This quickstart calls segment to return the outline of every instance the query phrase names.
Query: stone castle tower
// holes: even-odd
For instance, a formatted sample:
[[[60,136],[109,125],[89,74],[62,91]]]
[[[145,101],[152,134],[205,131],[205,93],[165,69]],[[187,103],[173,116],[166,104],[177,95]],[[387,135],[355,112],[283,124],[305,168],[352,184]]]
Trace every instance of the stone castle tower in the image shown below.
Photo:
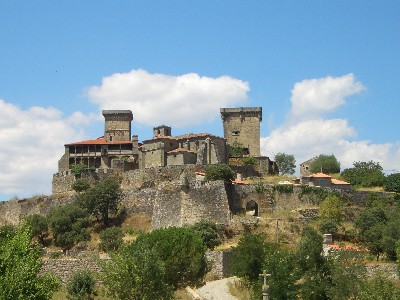
[[[133,119],[133,113],[129,110],[103,110],[102,113],[105,119],[104,138],[106,142],[129,141],[131,140],[131,122]]]
[[[228,145],[233,145],[237,143],[241,144],[247,151],[249,155],[257,157],[261,155],[260,152],[260,123],[262,120],[262,107],[255,107],[253,108],[221,108],[220,112],[223,123],[224,131],[224,137],[227,141]]]

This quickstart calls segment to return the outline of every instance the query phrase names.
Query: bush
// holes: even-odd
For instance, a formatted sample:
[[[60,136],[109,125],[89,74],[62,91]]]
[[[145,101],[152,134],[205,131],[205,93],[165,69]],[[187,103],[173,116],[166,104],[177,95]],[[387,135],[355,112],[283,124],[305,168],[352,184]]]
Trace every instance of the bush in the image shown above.
[[[205,174],[205,180],[208,181],[222,180],[226,181],[230,181],[235,179],[235,173],[228,165],[224,164],[213,164],[215,165],[211,165],[206,169]]]
[[[100,232],[99,236],[101,241],[99,246],[101,250],[108,252],[109,251],[113,251],[117,250],[122,246],[123,242],[123,233],[121,228],[113,226],[113,227],[108,228]]]
[[[316,173],[321,172],[330,174],[333,173],[340,173],[340,163],[339,163],[334,155],[328,155],[320,154],[315,160],[311,162],[310,169],[311,173]]]
[[[221,240],[220,236],[218,232],[218,229],[216,224],[210,221],[208,221],[203,220],[191,226],[193,229],[200,234],[202,238],[204,243],[209,249],[213,249],[217,246],[221,244]]]
[[[254,167],[257,165],[257,160],[253,157],[246,157],[244,158],[243,159],[243,164],[246,165],[250,165]]]
[[[90,188],[90,186],[89,182],[85,179],[78,179],[73,183],[72,188],[77,192],[81,192],[86,190]]]
[[[355,167],[346,169],[341,173],[342,178],[347,181],[353,185],[365,187],[382,186],[385,178],[383,172],[382,174],[383,169],[380,164],[372,161],[367,162],[354,162],[353,165]]]
[[[27,224],[31,227],[32,232],[32,236],[36,236],[43,245],[44,239],[44,234],[47,232],[48,228],[48,222],[46,218],[45,217],[38,214],[29,215],[26,219]]]
[[[92,300],[96,296],[96,292],[94,288],[95,284],[95,281],[92,274],[87,271],[82,271],[74,274],[70,280],[67,285],[67,289],[68,293],[67,298],[71,300]]]
[[[320,232],[323,234],[332,234],[333,236],[337,236],[338,231],[338,227],[336,222],[334,220],[328,219],[324,219],[320,222],[319,226]]]
[[[384,190],[389,192],[393,192],[400,193],[400,173],[395,173],[390,175],[389,175],[385,178],[384,183]]]

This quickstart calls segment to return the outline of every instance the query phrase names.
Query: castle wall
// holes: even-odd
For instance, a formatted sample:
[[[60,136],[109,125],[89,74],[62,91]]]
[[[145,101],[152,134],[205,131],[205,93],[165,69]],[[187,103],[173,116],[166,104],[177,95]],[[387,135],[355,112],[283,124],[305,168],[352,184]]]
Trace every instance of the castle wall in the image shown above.
[[[230,220],[230,211],[224,183],[221,181],[215,181],[196,188],[192,187],[181,187],[178,182],[161,184],[154,200],[154,208],[152,222],[152,227],[157,228],[173,226],[181,226],[185,224],[193,224],[201,220],[210,220],[217,223],[228,224]]]

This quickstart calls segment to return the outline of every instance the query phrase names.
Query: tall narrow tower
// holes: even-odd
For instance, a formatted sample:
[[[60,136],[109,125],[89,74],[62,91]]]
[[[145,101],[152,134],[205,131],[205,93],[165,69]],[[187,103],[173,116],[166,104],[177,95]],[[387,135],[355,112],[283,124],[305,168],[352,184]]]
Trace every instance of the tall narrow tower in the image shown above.
[[[233,145],[238,143],[248,150],[249,155],[254,156],[260,156],[260,123],[262,120],[262,107],[255,107],[253,108],[221,108],[220,112],[223,123],[224,131],[224,137],[227,141],[228,145]]]
[[[103,110],[102,113],[105,119],[105,123],[104,136],[106,142],[129,141],[131,140],[131,122],[133,119],[133,113],[129,110]]]

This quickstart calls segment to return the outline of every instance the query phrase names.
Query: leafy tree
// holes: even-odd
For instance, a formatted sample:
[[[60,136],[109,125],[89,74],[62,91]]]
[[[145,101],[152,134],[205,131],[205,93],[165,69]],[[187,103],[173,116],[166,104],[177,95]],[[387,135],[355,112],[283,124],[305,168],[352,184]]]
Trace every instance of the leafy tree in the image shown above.
[[[197,232],[190,228],[186,227],[179,228],[175,227],[154,230],[150,233],[139,236],[135,243],[131,246],[143,249],[149,249],[154,250],[159,259],[164,263],[165,269],[165,280],[167,284],[176,288],[198,283],[203,277],[207,270],[207,265],[205,255],[206,248],[201,237]]]
[[[44,234],[47,232],[48,228],[48,223],[47,218],[41,215],[37,214],[32,214],[34,215],[29,215],[26,219],[27,224],[31,227],[32,233],[32,235],[38,238],[41,243],[42,245],[44,241]]]
[[[319,225],[319,229],[322,234],[326,234],[329,233],[333,235],[333,236],[337,236],[338,232],[338,227],[337,223],[333,220],[329,219],[322,219]]]
[[[302,279],[302,283],[299,288],[302,299],[328,299],[327,291],[330,284],[329,281],[329,268],[324,257],[322,255],[322,237],[315,230],[310,227],[304,228],[298,248],[296,252],[296,257],[298,274]]]
[[[216,224],[210,221],[203,220],[199,222],[198,222],[192,226],[192,227],[195,231],[199,233],[208,249],[213,249],[217,246],[221,244],[221,238],[219,234],[218,229]]]
[[[359,292],[362,284],[366,277],[366,269],[363,260],[363,255],[357,252],[350,251],[341,251],[343,252],[336,253],[334,258],[329,258],[330,277],[331,283],[328,287],[328,293],[329,299],[335,300],[350,299],[355,299]]]
[[[344,210],[343,203],[339,197],[335,195],[328,195],[321,203],[319,210],[319,217],[322,219],[329,219],[334,221],[338,224],[339,224],[343,221],[344,215]]]
[[[173,298],[173,288],[166,283],[165,272],[165,265],[160,258],[156,250],[143,244],[135,244],[129,246],[123,247],[121,251],[111,254],[111,259],[102,263],[103,273],[103,281],[110,296],[114,299],[121,299],[119,300],[132,299],[151,300],[155,299],[166,300]]]
[[[71,188],[77,192],[81,192],[85,191],[90,188],[90,183],[85,179],[77,179],[73,184]]]
[[[385,178],[383,172],[383,168],[379,165],[381,164],[371,161],[367,162],[354,162],[353,165],[355,167],[346,169],[341,173],[342,178],[347,181],[353,185],[356,185],[364,187],[378,186],[382,186]]]
[[[52,232],[55,245],[68,249],[72,247],[76,243],[80,241],[87,240],[91,237],[86,229],[90,224],[90,222],[87,217],[87,212],[83,209],[78,206],[74,203],[70,203],[63,206],[59,206],[52,210],[49,214],[49,225]]]
[[[109,218],[109,214],[116,212],[121,199],[121,192],[120,188],[119,183],[116,179],[112,178],[108,178],[100,182],[95,186],[89,189],[85,192],[79,195],[78,199],[78,203],[81,207],[86,209],[89,213],[93,215],[99,220],[103,220],[104,225],[108,225]]]
[[[99,236],[101,241],[99,246],[101,250],[106,251],[113,251],[117,250],[122,246],[123,242],[123,233],[121,228],[113,226],[114,227],[107,228],[100,232]]]
[[[310,166],[310,170],[312,173],[316,173],[321,172],[330,174],[335,173],[340,173],[340,164],[334,155],[330,155],[320,154],[315,160],[311,162]]]
[[[258,281],[260,272],[262,274],[262,269],[268,248],[271,248],[271,245],[266,242],[265,236],[261,234],[257,234],[245,233],[241,238],[238,243],[237,247],[234,248],[232,252],[232,258],[231,265],[233,273],[239,277],[243,278],[250,283]]]
[[[59,281],[52,275],[37,276],[41,268],[40,251],[40,247],[36,244],[31,244],[31,234],[29,226],[25,224],[20,226],[14,235],[4,240],[0,244],[0,299],[51,299],[53,294],[59,288]]]
[[[361,289],[357,296],[357,300],[400,300],[400,288],[394,284],[395,283],[390,280],[382,275],[378,275],[367,281],[365,281],[361,288]]]
[[[295,172],[296,165],[296,161],[294,155],[292,155],[284,153],[279,153],[275,155],[274,160],[277,165],[278,165],[279,171],[281,175],[293,175]]]
[[[224,164],[214,164],[209,166],[208,166],[206,170],[205,171],[205,180],[208,181],[222,180],[226,181],[230,181],[235,179],[235,173],[228,165]]]
[[[389,192],[393,192],[400,193],[400,173],[395,173],[390,175],[389,175],[385,178],[384,183],[384,190]]]
[[[75,273],[68,283],[67,288],[68,293],[67,298],[71,300],[93,300],[97,294],[95,290],[95,281],[93,276],[91,272],[85,271],[82,271]]]
[[[295,257],[292,253],[286,250],[282,249],[278,249],[275,251],[269,251],[267,254],[263,269],[265,269],[271,276],[268,283],[270,287],[269,291],[271,299],[279,299],[283,300],[288,299],[295,299],[298,292],[298,287],[296,283],[299,279],[298,275],[295,271],[296,266]],[[256,290],[258,293],[262,289],[258,286],[252,291]]]

